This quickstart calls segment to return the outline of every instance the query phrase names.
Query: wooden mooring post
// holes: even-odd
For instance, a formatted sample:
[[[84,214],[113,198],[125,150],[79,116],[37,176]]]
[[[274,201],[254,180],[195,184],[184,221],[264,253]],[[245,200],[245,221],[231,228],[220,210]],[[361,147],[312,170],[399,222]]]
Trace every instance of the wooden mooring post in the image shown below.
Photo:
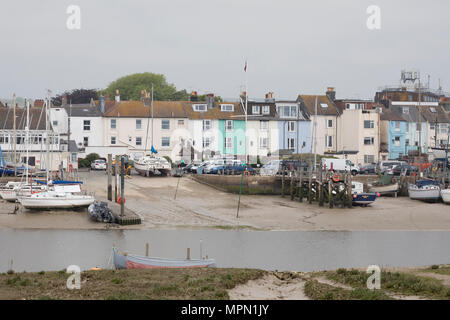
[[[290,172],[291,177],[290,178],[290,194],[291,200],[294,200],[294,172],[292,169]]]
[[[318,188],[319,196],[318,201],[319,199],[319,206],[321,206],[321,208],[324,204],[323,193],[323,176],[322,167],[323,166],[319,165],[319,184]]]
[[[285,168],[286,167],[282,166],[282,186],[281,195],[284,199],[285,195]]]
[[[111,177],[112,171],[112,154],[108,154],[107,172],[108,176],[107,185],[107,199],[110,201],[112,201],[112,175]]]
[[[299,185],[299,197],[298,201],[301,202],[303,201],[303,174],[305,174],[301,171],[300,170]]]
[[[115,158],[115,163],[114,174],[115,172],[114,178],[115,176],[114,180],[115,184],[114,182],[115,192],[114,190],[115,196],[115,200],[114,200],[117,204],[118,198],[118,185],[119,167],[119,155],[116,155]]]

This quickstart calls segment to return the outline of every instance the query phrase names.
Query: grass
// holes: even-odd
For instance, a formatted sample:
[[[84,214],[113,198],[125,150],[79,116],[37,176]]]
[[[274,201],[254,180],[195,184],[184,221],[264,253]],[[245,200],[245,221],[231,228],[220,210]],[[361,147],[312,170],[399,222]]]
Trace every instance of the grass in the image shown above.
[[[438,274],[447,275],[449,275],[450,277],[450,267],[446,266],[442,266],[437,268],[433,266],[429,269],[422,270],[425,272],[430,272]]]
[[[112,270],[86,271],[81,273],[81,290],[70,290],[66,288],[66,282],[69,274],[57,271],[20,274],[1,274],[0,279],[0,299],[32,299],[41,300],[78,299],[134,300],[151,299],[229,299],[227,291],[240,284],[262,277],[267,272],[253,269],[234,269],[201,268],[197,269],[155,269],[133,270]]]
[[[318,281],[313,279],[309,280],[305,284],[305,294],[310,298],[316,300],[387,300],[392,299],[387,295],[383,292],[378,290],[370,290],[366,288],[357,288],[353,290],[349,290],[318,282]]]
[[[407,295],[413,295],[436,299],[450,299],[450,288],[443,285],[439,280],[431,278],[419,276],[408,273],[381,271],[381,291],[391,292],[396,294]],[[323,273],[328,279],[357,288],[366,288],[366,284],[367,280],[370,275],[363,271],[354,270],[338,269],[339,270],[325,272]],[[429,269],[435,271],[439,269]]]

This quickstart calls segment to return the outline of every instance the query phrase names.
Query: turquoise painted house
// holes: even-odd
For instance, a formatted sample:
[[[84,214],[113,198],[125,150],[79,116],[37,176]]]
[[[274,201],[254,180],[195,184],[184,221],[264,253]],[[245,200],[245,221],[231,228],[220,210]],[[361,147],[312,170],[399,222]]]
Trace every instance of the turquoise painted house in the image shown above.
[[[245,120],[223,119],[219,119],[218,122],[219,135],[218,144],[218,148],[220,153],[225,156],[236,156],[240,159],[245,159],[246,150],[245,141],[245,133],[246,127]]]

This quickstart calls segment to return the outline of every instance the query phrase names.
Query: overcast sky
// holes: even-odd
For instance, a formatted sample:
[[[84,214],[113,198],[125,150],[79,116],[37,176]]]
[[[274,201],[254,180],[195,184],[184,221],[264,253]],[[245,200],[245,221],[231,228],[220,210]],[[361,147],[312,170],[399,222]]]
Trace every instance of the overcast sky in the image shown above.
[[[266,92],[274,91],[277,98],[294,99],[299,93],[316,94],[325,92],[327,86],[335,86],[338,98],[352,97],[371,98],[379,86],[398,83],[401,69],[419,69],[425,82],[431,75],[431,86],[437,89],[439,77],[446,91],[450,91],[450,0],[419,1],[408,0],[357,0],[276,1],[258,0],[69,0],[16,0],[0,2],[0,76],[0,98],[10,98],[14,91],[18,96],[36,98],[44,96],[48,87],[55,94],[73,88],[103,88],[120,76],[138,72],[150,72],[161,73],[179,89],[196,90],[200,93],[213,92],[224,97],[237,97],[245,78],[243,70],[245,59],[248,59],[248,91],[252,98],[263,98]],[[70,4],[81,7],[81,30],[67,30],[66,23],[69,16],[65,11]],[[369,30],[365,24],[369,16],[365,11],[369,5],[378,5],[381,10],[381,30]]]

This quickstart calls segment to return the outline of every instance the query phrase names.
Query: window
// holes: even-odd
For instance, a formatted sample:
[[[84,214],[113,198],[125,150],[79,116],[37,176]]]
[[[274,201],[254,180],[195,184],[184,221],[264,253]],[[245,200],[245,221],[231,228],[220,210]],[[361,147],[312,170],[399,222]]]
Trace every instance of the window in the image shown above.
[[[297,107],[296,105],[292,105],[290,106],[279,106],[277,107],[277,111],[281,118],[282,117],[288,117],[293,118],[297,117]]]
[[[170,128],[170,120],[161,120],[161,129],[165,130],[169,130]]]
[[[260,137],[260,148],[268,148],[268,138],[266,137]]]
[[[203,131],[206,131],[211,129],[211,120],[203,120]]]
[[[58,126],[58,120],[57,122],[56,120],[52,122],[53,124],[53,126]]]
[[[327,128],[333,128],[333,120],[331,119],[326,119],[326,124]]]
[[[110,122],[110,128],[112,129],[116,129],[116,119],[111,119]]]
[[[226,124],[225,127],[226,131],[232,131],[233,129],[233,120],[226,120]]]
[[[421,130],[421,123],[416,123],[416,130],[419,131]]]
[[[6,136],[1,135],[3,136],[0,136],[0,144],[4,144],[9,143],[9,136],[5,135]]]
[[[83,130],[86,131],[90,131],[90,120],[84,120],[83,123]]]
[[[204,137],[203,140],[203,148],[207,148],[210,147],[211,142],[211,138],[209,137]]]
[[[162,139],[161,146],[164,147],[170,147],[170,137],[162,137]]]
[[[333,136],[330,136],[326,135],[325,138],[325,147],[328,148],[332,148],[333,146]]]
[[[364,128],[374,128],[374,121],[372,120],[364,120]]]
[[[83,140],[83,145],[84,147],[88,147],[89,143],[89,138],[88,137],[84,137]]]
[[[409,144],[410,140],[408,139],[405,140],[405,145],[408,146],[409,146]]]
[[[289,121],[288,124],[288,132],[295,132],[295,121]]]
[[[194,104],[193,106],[193,110],[199,112],[205,112],[207,109],[207,105],[205,104]]]
[[[364,140],[364,145],[373,145],[374,143],[374,137],[365,137]]]
[[[394,139],[394,146],[399,147],[400,145],[400,137],[396,136]]]
[[[228,149],[233,148],[233,138],[229,137],[226,137],[225,140],[225,148]]]
[[[77,161],[77,153],[72,153],[71,156],[71,162],[73,163]]]
[[[436,109],[434,107],[430,107],[430,111],[433,113],[436,113]]]
[[[402,110],[403,114],[409,114],[409,108],[407,107],[403,107]]]
[[[142,128],[142,120],[140,119],[136,119],[136,130],[141,130]]]
[[[395,131],[400,131],[400,122],[399,121],[395,121],[394,123],[395,129]]]
[[[268,125],[269,121],[263,120],[261,120],[260,123],[260,130],[264,130],[264,131],[268,130]]]
[[[179,121],[178,119],[178,126],[184,126],[184,120],[180,119]]]
[[[270,114],[270,107],[268,106],[262,106],[261,109],[262,114]]]
[[[136,146],[141,146],[142,144],[142,137],[136,137]]]
[[[115,145],[116,143],[116,138],[117,137],[113,136],[111,138],[111,145]]]
[[[375,156],[373,155],[364,155],[364,163],[374,163],[375,161]]]
[[[320,103],[321,108],[328,108],[328,104],[326,103]]]
[[[288,149],[293,150],[291,151],[295,151],[295,138],[289,138],[287,139],[288,145]]]
[[[406,125],[406,132],[409,132],[409,122],[407,122]]]
[[[223,104],[219,105],[221,106],[221,111],[228,112],[233,112],[234,110],[234,105],[232,104]]]
[[[260,106],[253,106],[252,109],[252,114],[260,114]]]

